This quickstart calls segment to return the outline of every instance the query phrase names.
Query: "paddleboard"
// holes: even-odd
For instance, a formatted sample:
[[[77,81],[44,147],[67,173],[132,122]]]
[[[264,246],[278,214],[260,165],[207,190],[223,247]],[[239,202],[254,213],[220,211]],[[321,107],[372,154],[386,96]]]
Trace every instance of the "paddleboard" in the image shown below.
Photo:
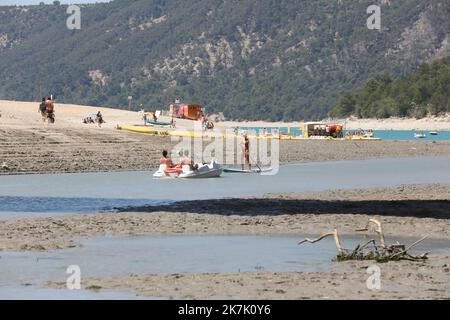
[[[268,172],[272,171],[272,168],[261,168],[261,170],[257,168],[250,170],[245,170],[234,168],[225,168],[223,171],[226,173],[259,173]]]

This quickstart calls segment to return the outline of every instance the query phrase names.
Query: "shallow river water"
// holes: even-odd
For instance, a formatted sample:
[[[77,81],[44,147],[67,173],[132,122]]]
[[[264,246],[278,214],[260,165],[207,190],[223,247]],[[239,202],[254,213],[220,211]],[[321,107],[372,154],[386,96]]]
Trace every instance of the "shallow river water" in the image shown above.
[[[150,205],[180,200],[194,200],[229,197],[258,196],[269,193],[320,191],[330,189],[380,187],[404,184],[439,183],[450,183],[450,157],[424,157],[420,158],[378,159],[360,161],[323,162],[281,166],[278,174],[271,176],[240,174],[226,174],[216,179],[189,180],[175,179],[153,179],[150,172],[97,173],[42,175],[4,176],[0,177],[0,219],[39,215],[54,215],[68,213],[91,213],[110,210],[119,207]]]
[[[88,239],[81,239],[82,246],[78,248],[51,251],[43,253],[17,252],[3,252],[0,261],[0,298],[10,299],[16,296],[32,299],[38,298],[43,299],[65,298],[70,299],[113,299],[117,298],[134,299],[132,294],[116,292],[101,292],[97,294],[86,291],[78,291],[42,289],[47,281],[65,282],[67,277],[66,271],[69,265],[76,265],[80,267],[82,277],[97,277],[120,276],[134,274],[214,273],[230,273],[263,271],[274,272],[329,271],[333,266],[332,258],[336,256],[335,240],[327,239],[315,244],[305,244],[301,246],[297,244],[305,235],[292,236],[270,235],[259,236],[237,235],[228,236],[208,235],[197,236],[191,235],[163,236],[107,237]],[[436,254],[450,246],[450,242],[446,240],[428,240],[416,247],[415,252],[430,252]],[[357,243],[364,242],[364,237],[345,236],[341,238],[342,246],[353,249]],[[400,241],[409,244],[418,239],[397,238],[388,240],[389,242]]]

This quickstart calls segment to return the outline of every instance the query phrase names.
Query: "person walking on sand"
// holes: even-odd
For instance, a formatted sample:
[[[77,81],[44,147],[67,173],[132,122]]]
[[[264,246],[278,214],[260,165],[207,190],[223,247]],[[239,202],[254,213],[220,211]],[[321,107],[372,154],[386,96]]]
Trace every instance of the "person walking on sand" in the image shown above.
[[[98,127],[102,127],[101,126],[104,122],[103,117],[100,111],[99,110],[96,116],[96,121],[98,125]]]
[[[39,104],[39,108],[38,112],[41,114],[42,120],[42,122],[45,123],[47,117],[46,112],[46,99],[44,98],[43,97],[40,106]]]
[[[46,115],[49,123],[55,123],[54,106],[53,100],[49,97],[46,101],[45,103],[46,105]]]
[[[244,160],[242,163],[242,170],[244,170],[245,163],[247,163],[250,171],[251,171],[250,154],[250,142],[247,135],[244,135],[244,138],[242,142],[242,148]]]

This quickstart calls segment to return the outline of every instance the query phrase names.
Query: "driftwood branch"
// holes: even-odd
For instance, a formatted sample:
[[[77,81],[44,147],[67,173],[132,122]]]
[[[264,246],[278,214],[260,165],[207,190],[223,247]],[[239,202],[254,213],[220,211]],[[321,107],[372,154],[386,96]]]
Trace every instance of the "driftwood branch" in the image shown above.
[[[319,242],[325,238],[333,236],[335,240],[336,246],[338,252],[337,261],[354,260],[375,260],[379,262],[385,262],[395,260],[410,260],[414,261],[427,259],[427,255],[426,253],[419,256],[413,256],[408,253],[409,250],[429,237],[426,236],[407,247],[403,244],[397,243],[387,246],[381,222],[375,219],[370,219],[365,228],[359,229],[356,231],[369,231],[370,224],[374,224],[376,226],[375,231],[379,236],[379,245],[375,239],[372,239],[363,244],[358,244],[353,251],[343,249],[343,248],[339,240],[337,228],[331,233],[326,233],[315,239],[310,239],[306,238],[298,243],[302,244],[306,242],[313,243]],[[368,248],[371,243],[373,245]]]
[[[340,254],[344,252],[344,250],[343,250],[339,240],[337,229],[336,228],[333,232],[327,233],[320,236],[316,239],[311,240],[313,239],[306,238],[298,243],[300,245],[307,242],[310,243],[315,243],[320,241],[328,237],[333,236],[336,246],[337,249]]]
[[[375,219],[369,219],[369,221],[365,228],[355,230],[358,232],[370,231],[369,230],[369,226],[371,223],[376,225],[377,229],[376,227],[375,232],[379,235],[380,239],[381,246],[385,248],[386,246],[385,238],[382,227],[381,222]]]
[[[415,242],[402,251],[399,252],[391,256],[393,257],[393,258],[400,255],[404,254],[408,254],[406,253],[415,246],[427,239],[429,237],[428,235]]]

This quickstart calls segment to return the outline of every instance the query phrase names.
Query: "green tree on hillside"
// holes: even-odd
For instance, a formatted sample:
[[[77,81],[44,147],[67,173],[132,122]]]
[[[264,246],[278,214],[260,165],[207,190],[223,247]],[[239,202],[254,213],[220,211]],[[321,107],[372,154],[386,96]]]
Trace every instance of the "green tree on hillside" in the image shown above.
[[[420,66],[417,71],[402,79],[392,81],[389,76],[385,75],[377,79],[373,79],[369,81],[358,91],[354,93],[347,93],[342,96],[337,104],[330,112],[330,116],[335,117],[345,117],[353,115],[364,118],[372,117],[381,118],[388,118],[394,116],[398,116],[402,117],[407,116],[419,118],[429,115],[438,115],[446,112],[450,112],[450,58],[444,58],[444,59]]]

